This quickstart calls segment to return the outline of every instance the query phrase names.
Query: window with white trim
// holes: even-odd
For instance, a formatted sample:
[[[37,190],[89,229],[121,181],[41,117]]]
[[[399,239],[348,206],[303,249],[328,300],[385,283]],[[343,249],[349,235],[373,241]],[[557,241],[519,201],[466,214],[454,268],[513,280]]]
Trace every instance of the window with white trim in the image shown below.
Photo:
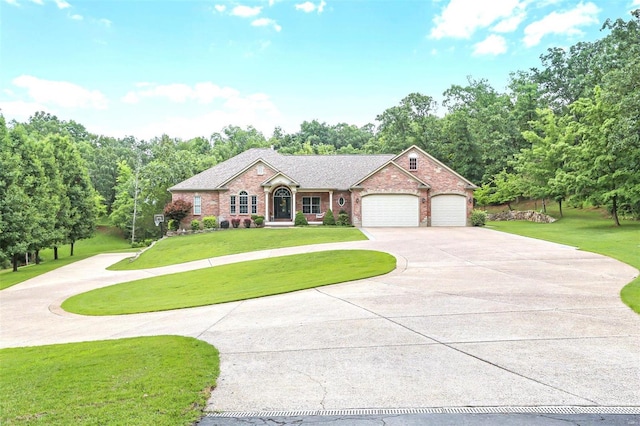
[[[416,171],[418,167],[417,168],[417,163],[418,157],[417,159],[417,154],[413,153],[409,155],[409,170],[412,171]]]
[[[251,214],[257,214],[257,197],[256,195],[252,195],[251,198]]]
[[[200,215],[201,213],[201,197],[199,196],[194,196],[193,209],[193,214],[196,215]]]
[[[234,195],[232,195],[230,201],[230,212],[231,214],[235,214],[236,212],[236,196]]]
[[[239,213],[242,214],[248,214],[248,193],[245,191],[241,191],[239,194]]]
[[[257,175],[261,175],[260,176],[264,175],[265,172],[264,165],[260,164],[257,167]]]
[[[345,198],[343,197],[339,197],[338,201],[338,205],[341,207],[344,206],[345,202]]]
[[[302,197],[302,208],[304,214],[314,214],[320,213],[320,197]]]

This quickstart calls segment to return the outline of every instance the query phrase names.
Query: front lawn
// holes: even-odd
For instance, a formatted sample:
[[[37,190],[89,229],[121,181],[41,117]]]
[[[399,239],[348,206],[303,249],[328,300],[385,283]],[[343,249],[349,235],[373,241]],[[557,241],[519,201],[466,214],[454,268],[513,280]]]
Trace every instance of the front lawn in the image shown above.
[[[0,270],[0,290],[14,285],[45,273],[78,261],[82,260],[100,253],[120,251],[132,251],[130,242],[124,239],[121,232],[117,228],[110,226],[98,226],[95,234],[92,238],[78,241],[74,246],[74,256],[70,256],[70,245],[66,244],[58,247],[58,260],[54,260],[53,249],[45,249],[40,252],[40,256],[42,260],[40,264],[35,264],[19,267],[18,271],[14,272],[10,269]]]
[[[365,250],[339,250],[278,257],[237,263],[144,279],[102,288],[74,296],[66,300],[62,306],[66,311],[85,315],[116,315],[176,309],[249,299],[371,277],[387,273],[395,269],[396,259],[388,253]]]
[[[213,346],[192,338],[172,336],[138,338],[6,349],[0,351],[0,424],[30,425],[34,424],[49,425],[190,425],[201,418],[211,390],[215,385],[219,370],[218,352]]]
[[[563,208],[564,217],[551,224],[541,224],[522,221],[511,221],[489,222],[489,228],[577,247],[582,250],[598,253],[617,259],[640,270],[640,221],[622,221],[622,226],[618,227],[614,226],[612,220],[604,215],[601,210],[587,209]],[[640,276],[620,290],[622,300],[636,312],[640,313]],[[550,214],[557,218],[557,211],[551,210]]]
[[[253,251],[315,244],[366,240],[365,236],[356,228],[332,227],[305,227],[303,228],[280,228],[274,229],[268,228],[234,229],[222,230],[209,233],[179,236],[164,239],[155,244],[153,248],[143,253],[137,260],[133,261],[126,259],[111,266],[108,270],[124,270],[145,269],[181,263],[220,256]]]

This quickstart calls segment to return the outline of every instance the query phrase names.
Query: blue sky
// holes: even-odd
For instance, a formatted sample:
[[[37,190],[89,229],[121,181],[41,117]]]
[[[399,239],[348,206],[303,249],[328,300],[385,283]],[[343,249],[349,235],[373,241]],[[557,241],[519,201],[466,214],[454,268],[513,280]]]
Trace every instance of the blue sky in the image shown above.
[[[0,0],[0,108],[5,118],[23,121],[40,109],[64,119],[78,121],[94,133],[116,136],[132,135],[144,139],[166,133],[173,137],[209,136],[227,125],[254,126],[270,137],[275,125],[294,133],[304,120],[362,125],[375,122],[375,117],[413,91],[427,94],[440,102],[443,91],[453,84],[465,85],[467,76],[488,79],[497,90],[504,91],[509,72],[540,65],[539,56],[552,46],[568,47],[582,40],[593,40],[604,36],[599,30],[606,18],[630,20],[629,10],[640,7],[640,0],[398,0],[394,1],[374,0],[152,1],[108,0]]]

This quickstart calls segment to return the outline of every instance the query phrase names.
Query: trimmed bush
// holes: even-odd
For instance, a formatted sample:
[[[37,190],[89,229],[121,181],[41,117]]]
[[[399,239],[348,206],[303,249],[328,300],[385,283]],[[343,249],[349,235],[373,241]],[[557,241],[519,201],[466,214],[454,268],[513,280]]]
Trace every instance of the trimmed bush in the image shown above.
[[[296,212],[294,224],[296,226],[307,226],[308,224],[308,222],[306,218],[302,212],[298,211],[299,212]]]
[[[346,212],[345,210],[340,210],[338,217],[336,221],[336,225],[341,226],[350,226],[350,220],[349,216]]]
[[[190,227],[192,231],[196,231],[200,230],[201,225],[199,220],[195,219],[191,221]]]
[[[231,219],[231,223],[233,227],[234,228],[238,228],[240,224],[240,219],[238,218],[233,218]]]
[[[262,227],[264,224],[264,217],[260,216],[259,216],[254,219],[254,224],[255,222],[256,227]]]
[[[248,218],[245,218],[243,221],[244,227],[246,228],[250,228],[252,220]]]
[[[485,226],[487,216],[485,211],[481,210],[474,209],[472,212],[471,217],[471,222],[473,226]]]
[[[208,217],[204,217],[202,222],[203,224],[204,229],[215,229],[217,226],[217,220],[215,216],[206,216]]]
[[[323,225],[330,226],[336,225],[336,221],[333,213],[331,209],[328,209],[325,214],[323,220]]]

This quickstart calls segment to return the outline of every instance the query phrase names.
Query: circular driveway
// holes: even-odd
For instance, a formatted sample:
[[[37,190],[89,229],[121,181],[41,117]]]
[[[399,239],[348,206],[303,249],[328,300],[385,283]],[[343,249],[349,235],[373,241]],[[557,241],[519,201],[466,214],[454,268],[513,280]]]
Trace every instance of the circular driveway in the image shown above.
[[[126,255],[102,255],[76,263],[0,292],[1,333],[0,347],[20,346],[163,334],[192,336],[214,344],[221,352],[221,374],[208,406],[209,410],[239,412],[450,407],[575,406],[640,406],[640,317],[620,301],[619,290],[637,275],[638,270],[611,259],[560,245],[478,228],[406,228],[402,229],[366,229],[369,241],[289,248],[236,255],[151,270],[118,272],[102,269]],[[58,305],[68,296],[94,288],[144,277],[236,261],[339,248],[364,248],[390,252],[398,258],[398,268],[390,274],[370,279],[240,302],[165,312],[109,317],[84,317],[63,312]]]

